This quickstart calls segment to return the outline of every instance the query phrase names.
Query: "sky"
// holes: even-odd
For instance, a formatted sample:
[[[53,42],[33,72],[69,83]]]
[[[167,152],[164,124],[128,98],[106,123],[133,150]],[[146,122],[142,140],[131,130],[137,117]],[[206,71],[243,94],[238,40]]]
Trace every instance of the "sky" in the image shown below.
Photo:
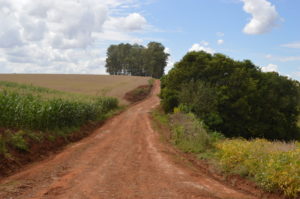
[[[105,74],[106,49],[112,44],[126,43],[146,45],[151,41],[161,42],[166,48],[166,52],[170,53],[166,72],[189,51],[198,51],[203,50],[210,53],[222,53],[236,60],[250,59],[254,64],[262,68],[266,72],[273,71],[300,81],[300,0],[294,0],[142,0],[0,0],[0,73],[53,73],[88,74]]]

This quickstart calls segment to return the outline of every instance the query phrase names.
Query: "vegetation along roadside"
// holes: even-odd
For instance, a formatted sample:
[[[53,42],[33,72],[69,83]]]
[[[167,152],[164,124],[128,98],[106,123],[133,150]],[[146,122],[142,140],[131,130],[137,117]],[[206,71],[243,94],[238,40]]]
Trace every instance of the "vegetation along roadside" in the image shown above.
[[[300,195],[300,131],[299,127],[300,103],[300,82],[282,76],[275,72],[263,72],[249,60],[236,61],[222,54],[210,54],[202,51],[187,53],[174,67],[169,73],[161,78],[161,104],[164,111],[169,114],[167,118],[172,130],[171,140],[182,151],[196,154],[200,158],[212,160],[224,173],[237,174],[251,179],[258,185],[268,191],[272,192],[281,191],[285,196],[296,198]]]
[[[77,94],[73,94],[35,86],[1,81],[0,84],[0,143],[0,175],[6,175],[25,163],[30,161],[27,155],[39,156],[44,150],[41,148],[58,148],[69,141],[76,140],[88,133],[84,130],[91,129],[89,126],[95,126],[108,117],[119,108],[117,99],[109,97],[95,97]]]
[[[226,138],[220,133],[210,131],[204,123],[191,113],[183,113],[178,109],[172,114],[165,114],[160,109],[153,111],[152,115],[154,122],[159,124],[170,130],[170,135],[164,135],[164,139],[168,141],[182,151],[195,157],[200,160],[204,161],[205,167],[213,172],[213,175],[226,175],[228,179],[237,175],[244,177],[255,183],[266,191],[284,195],[290,198],[295,198],[299,197],[299,192],[300,182],[299,175],[300,169],[299,165],[300,151],[300,142],[294,142],[288,143],[279,141],[273,142],[263,139],[258,139],[248,140],[240,138]],[[272,196],[266,198],[272,198]]]
[[[133,90],[126,93],[124,97],[124,99],[132,103],[134,103],[142,100],[146,98],[150,93],[152,89],[154,81],[154,79],[149,79],[147,85],[143,85],[139,86]]]

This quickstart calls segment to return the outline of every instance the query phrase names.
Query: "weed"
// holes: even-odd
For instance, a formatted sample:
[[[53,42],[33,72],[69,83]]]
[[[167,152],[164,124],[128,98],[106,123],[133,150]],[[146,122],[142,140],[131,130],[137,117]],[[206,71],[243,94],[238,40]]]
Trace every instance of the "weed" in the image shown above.
[[[11,133],[9,140],[9,144],[13,147],[20,150],[24,151],[28,151],[28,145],[25,139],[24,138],[24,132],[22,131],[20,131],[16,133]]]
[[[210,148],[211,148],[211,141],[203,122],[199,121],[193,114],[186,114],[178,112],[172,115],[171,116],[171,121],[173,128],[173,132],[172,139],[173,143],[179,147],[182,150],[186,152],[190,152],[197,153],[203,152]]]
[[[7,152],[6,140],[5,139],[3,135],[0,135],[0,154],[6,154]]]
[[[153,86],[154,82],[154,79],[152,78],[148,80],[148,84],[151,86]]]
[[[231,140],[225,140],[216,144],[218,159],[224,170],[231,173],[237,173],[244,176],[247,175],[254,178],[254,179],[260,186],[269,191],[278,190],[282,190],[287,196],[296,197],[300,192],[300,147],[293,143],[271,142],[263,139],[259,139],[248,141],[241,139],[233,139]]]

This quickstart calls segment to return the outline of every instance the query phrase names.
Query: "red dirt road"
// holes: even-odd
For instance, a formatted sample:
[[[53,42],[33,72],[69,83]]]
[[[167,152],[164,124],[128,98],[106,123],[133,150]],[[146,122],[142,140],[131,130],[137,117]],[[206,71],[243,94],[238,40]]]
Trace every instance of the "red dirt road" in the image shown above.
[[[257,198],[252,195],[244,193],[211,178],[205,174],[196,171],[196,170],[174,161],[174,157],[169,153],[174,149],[160,142],[159,134],[151,127],[151,123],[149,111],[159,104],[159,100],[157,96],[159,92],[159,82],[155,82],[154,88],[150,97],[143,101],[131,107],[119,115],[106,122],[102,127],[97,130],[90,136],[76,143],[67,146],[61,153],[54,155],[46,160],[33,164],[29,166],[21,172],[0,181],[0,198],[9,199],[29,198],[38,199],[44,198],[67,199],[176,199],[209,198],[246,199]]]

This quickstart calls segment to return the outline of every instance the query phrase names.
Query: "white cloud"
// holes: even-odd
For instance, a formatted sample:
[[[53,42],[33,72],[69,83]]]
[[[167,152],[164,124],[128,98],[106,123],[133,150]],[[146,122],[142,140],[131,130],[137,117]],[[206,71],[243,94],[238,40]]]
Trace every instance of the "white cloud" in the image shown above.
[[[164,50],[164,52],[170,54],[170,48],[166,47]]]
[[[241,0],[245,3],[243,8],[245,12],[250,14],[253,16],[252,17],[249,23],[245,26],[243,31],[247,34],[262,34],[270,31],[275,27],[277,26],[280,20],[280,17],[276,10],[275,6],[270,3],[269,1],[265,0]]]
[[[139,6],[138,0],[63,0],[28,0],[24,1],[14,0],[0,0],[0,71],[7,70],[11,72],[20,72],[25,73],[29,72],[44,73],[87,73],[100,72],[104,73],[105,57],[105,52],[108,45],[109,41],[135,42],[142,43],[142,38],[134,36],[132,33],[144,30],[148,25],[146,18],[138,13],[128,13],[128,8]]]
[[[300,42],[292,42],[294,43],[290,43],[281,45],[282,47],[295,48],[300,48]]]
[[[300,71],[296,71],[298,72],[294,72],[293,75],[297,76],[295,77],[300,77]]]
[[[265,72],[278,72],[278,66],[274,64],[268,64],[268,65],[261,68],[262,71]]]
[[[270,54],[269,54],[265,56],[267,59],[276,61],[285,62],[300,61],[300,56],[274,56]]]
[[[0,10],[0,48],[10,48],[24,44],[23,43],[21,40],[21,26],[17,23],[16,18],[12,12],[11,14],[11,10],[10,5],[9,7],[7,2],[7,6],[1,5]]]
[[[131,31],[142,30],[147,23],[146,19],[141,15],[138,13],[133,13],[129,15],[125,18],[124,23],[124,27],[126,30]]]
[[[203,42],[193,44],[191,48],[190,47],[189,52],[194,51],[204,51],[211,54],[213,54],[216,52],[211,48],[209,47],[209,43],[205,41],[201,41]]]
[[[105,26],[107,29],[114,30],[121,29],[125,31],[139,31],[144,29],[147,24],[147,22],[145,18],[141,15],[138,13],[132,13],[125,17],[117,17],[119,18],[114,17],[110,17],[105,24]]]
[[[166,47],[164,52],[170,54],[170,56],[169,56],[167,61],[167,65],[165,69],[165,74],[166,74],[173,68],[175,63],[173,58],[171,52],[170,48]]]
[[[220,39],[218,41],[217,39],[217,44],[220,45],[224,44],[224,40]]]

